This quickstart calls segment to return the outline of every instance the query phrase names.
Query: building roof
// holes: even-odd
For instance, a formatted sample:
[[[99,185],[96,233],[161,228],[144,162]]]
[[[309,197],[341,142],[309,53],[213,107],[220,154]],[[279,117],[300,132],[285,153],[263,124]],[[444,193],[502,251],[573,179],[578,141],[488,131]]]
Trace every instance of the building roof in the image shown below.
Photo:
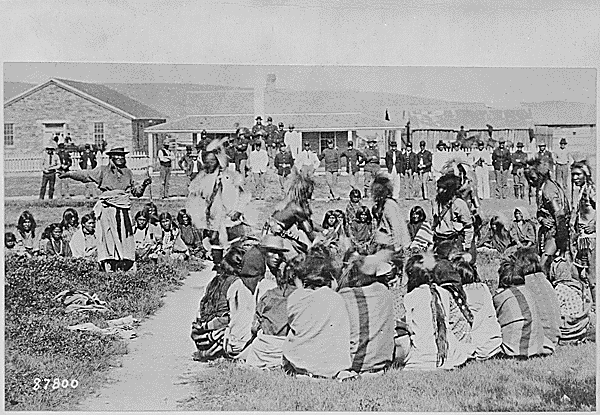
[[[531,110],[533,121],[535,125],[559,125],[563,126],[572,125],[595,125],[597,116],[596,106],[579,102],[551,101],[545,101],[543,102],[538,102],[524,103],[523,105]]]
[[[404,111],[401,125],[409,121],[412,130],[420,129],[437,130],[453,130],[458,131],[460,126],[464,126],[466,130],[483,130],[487,129],[487,123],[497,130],[504,129],[528,129],[533,127],[533,123],[530,111],[526,109],[503,110],[491,109],[479,110],[481,109],[445,109],[439,110]],[[395,121],[398,117],[390,117]]]
[[[400,129],[400,126],[359,113],[314,113],[312,114],[270,114],[274,120],[274,125],[283,122],[286,128],[292,123],[299,131],[337,131],[360,130]],[[147,128],[145,131],[150,132],[187,133],[200,132],[204,130],[211,132],[231,133],[236,131],[236,125],[250,127],[255,124],[253,112],[248,114],[210,115],[195,115]]]
[[[4,107],[8,106],[52,84],[67,90],[84,98],[92,101],[124,116],[131,119],[165,119],[164,115],[144,104],[131,98],[100,84],[88,83],[63,79],[53,79],[21,93],[5,102]]]

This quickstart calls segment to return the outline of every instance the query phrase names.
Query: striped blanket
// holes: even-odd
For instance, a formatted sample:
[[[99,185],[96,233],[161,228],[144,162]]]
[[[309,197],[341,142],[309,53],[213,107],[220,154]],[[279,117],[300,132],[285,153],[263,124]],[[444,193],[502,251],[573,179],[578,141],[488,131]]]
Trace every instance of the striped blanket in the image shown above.
[[[97,220],[96,231],[96,238],[98,246],[98,261],[101,262],[107,260],[135,260],[135,243],[133,235],[133,229],[129,213],[131,202],[129,196],[125,191],[119,190],[110,190],[101,194],[98,201],[94,207],[94,213]]]
[[[543,272],[536,273],[525,276],[525,286],[530,289],[533,294],[538,309],[544,332],[544,354],[552,354],[557,346],[560,333],[559,327],[561,323],[560,306],[557,295],[551,283],[550,283]]]
[[[379,371],[388,367],[391,363],[394,351],[395,320],[394,318],[392,293],[382,284],[377,282],[365,287],[351,288],[344,288],[339,291],[344,300],[350,319],[350,352],[352,360],[351,369],[358,373]]]
[[[431,225],[428,221],[424,221],[420,226],[415,235],[409,247],[411,250],[420,251],[425,251],[433,246],[433,231]]]
[[[529,357],[544,353],[544,331],[538,308],[535,300],[534,295],[528,287],[521,285],[500,290],[493,296],[493,301],[497,316],[502,332],[502,351],[505,355],[513,357]]]

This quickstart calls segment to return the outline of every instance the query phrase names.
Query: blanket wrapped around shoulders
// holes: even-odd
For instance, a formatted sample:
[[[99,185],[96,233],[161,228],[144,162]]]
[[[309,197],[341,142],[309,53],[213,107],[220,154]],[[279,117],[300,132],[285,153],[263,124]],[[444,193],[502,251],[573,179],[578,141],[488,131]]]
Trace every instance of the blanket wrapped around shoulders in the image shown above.
[[[105,260],[135,260],[135,244],[131,219],[129,215],[129,210],[131,206],[131,202],[129,194],[123,190],[110,190],[101,194],[98,201],[94,207],[94,212],[97,221],[96,232],[96,237],[98,245],[98,261],[101,262]]]

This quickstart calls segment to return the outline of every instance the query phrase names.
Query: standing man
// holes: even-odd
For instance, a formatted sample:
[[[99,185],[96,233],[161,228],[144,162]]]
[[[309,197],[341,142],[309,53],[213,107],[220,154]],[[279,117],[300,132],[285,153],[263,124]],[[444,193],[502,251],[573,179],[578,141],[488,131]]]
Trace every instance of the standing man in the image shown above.
[[[572,180],[569,180],[569,170],[570,166],[574,161],[570,153],[566,148],[567,144],[567,140],[563,137],[560,141],[559,145],[560,145],[559,149],[556,149],[553,154],[553,159],[555,167],[555,178],[557,183],[562,187],[570,201],[571,202],[572,197],[569,197],[570,194],[569,189],[570,188],[569,183]]]
[[[274,164],[277,171],[278,178],[281,189],[285,197],[287,188],[286,179],[289,175],[294,164],[294,160],[290,152],[286,148],[285,143],[282,143],[279,148],[279,152],[275,155]]]
[[[368,196],[368,192],[376,176],[379,172],[381,168],[380,163],[380,156],[376,138],[372,137],[367,140],[368,147],[364,151],[366,162],[364,169],[365,174],[364,189],[364,197],[367,198]]]
[[[394,195],[393,195],[396,200],[399,200],[400,196],[401,188],[401,181],[400,176],[402,169],[402,156],[401,152],[397,149],[397,145],[396,141],[390,141],[390,150],[386,151],[385,162],[386,166],[389,174],[390,174],[394,188]]]
[[[293,158],[296,159],[300,152],[302,147],[302,138],[300,132],[294,131],[295,125],[291,124],[288,126],[289,130],[285,135],[285,143]]]
[[[359,178],[360,166],[366,159],[365,155],[359,150],[354,148],[354,143],[350,139],[348,142],[347,149],[341,153],[341,157],[346,157],[346,167],[349,178],[350,185],[352,189],[359,189]]]
[[[245,180],[247,176],[247,163],[249,155],[250,135],[250,131],[246,128],[241,128],[238,133],[238,137],[235,145],[232,149],[233,157],[233,161],[235,164],[235,170],[240,173],[243,180]]]
[[[163,141],[163,148],[158,151],[158,156],[160,167],[160,183],[161,189],[162,199],[167,199],[169,196],[169,183],[171,174],[172,166],[172,161],[173,157],[172,153],[169,148],[169,140],[168,138]]]
[[[91,150],[91,146],[89,143],[84,145],[84,151],[80,155],[80,163],[79,163],[81,170],[92,170],[96,168],[97,164],[96,155]],[[95,197],[95,190],[93,182],[85,183],[85,195],[86,199],[89,199]]]
[[[415,182],[417,173],[417,155],[412,150],[412,145],[410,141],[406,145],[405,152],[402,159],[402,168],[401,170],[403,175],[405,198],[411,200],[415,198],[416,188]]]
[[[312,177],[314,175],[314,171],[320,166],[320,161],[316,153],[311,150],[310,142],[305,142],[303,151],[299,153],[294,162],[294,165],[301,171],[308,176]]]
[[[188,174],[188,169],[191,165],[192,160],[191,158],[192,150],[192,146],[186,146],[186,153],[179,159],[178,163],[177,163],[180,169],[180,170],[184,171],[185,175],[188,180],[186,184],[186,189],[189,188],[190,181],[191,181]],[[187,196],[187,189],[186,192],[183,196]]]
[[[470,161],[473,166],[477,182],[477,193],[480,199],[490,199],[489,167],[491,164],[491,154],[485,149],[483,140],[477,143],[477,149],[473,150],[470,157]]]
[[[66,151],[64,142],[58,143],[58,150],[57,154],[60,161],[60,166],[57,171],[58,172],[58,176],[56,180],[56,186],[59,199],[60,198],[70,199],[71,197],[68,181],[60,179],[61,173],[68,172],[72,164],[72,159],[68,151]]]
[[[266,145],[265,151],[266,150],[268,154],[269,166],[273,166],[274,157],[277,150],[275,146],[276,139],[277,133],[277,127],[273,124],[273,120],[270,115],[267,119],[267,125],[263,128],[266,132],[266,137],[265,141]]]
[[[537,218],[540,225],[538,240],[541,254],[541,265],[547,276],[554,255],[557,253],[562,256],[568,252],[570,243],[569,234],[570,207],[564,191],[551,177],[551,161],[545,158],[535,158],[528,161],[525,171],[525,175],[531,187],[535,188],[537,192]]]
[[[42,154],[42,179],[39,197],[40,201],[44,199],[47,186],[48,188],[48,197],[51,201],[53,199],[56,177],[56,173],[61,164],[59,157],[55,154],[56,144],[53,140],[46,147],[46,154]]]
[[[464,126],[460,126],[460,130],[457,133],[457,141],[461,143],[465,141],[467,137],[467,133],[464,129]]]
[[[443,175],[443,168],[445,164],[449,158],[449,154],[447,150],[447,147],[443,140],[439,140],[439,141],[436,145],[436,150],[432,156],[432,172],[435,182]]]
[[[505,140],[500,138],[498,148],[495,149],[492,154],[492,163],[494,170],[496,185],[496,198],[501,199],[499,198],[506,199],[508,173],[511,163],[511,155],[508,149],[505,148]]]
[[[268,152],[262,148],[262,144],[259,142],[254,145],[254,150],[250,154],[248,161],[249,167],[253,176],[255,187],[254,198],[258,200],[264,200],[265,184],[265,175],[269,162]]]
[[[136,197],[141,197],[147,186],[151,184],[151,178],[147,178],[140,184],[134,183],[132,171],[126,167],[125,149],[121,147],[115,147],[106,153],[109,157],[108,165],[99,166],[91,170],[71,171],[60,174],[62,179],[71,179],[86,183],[95,182],[102,193],[94,208],[95,217],[97,221],[96,232],[98,259],[103,270],[107,271],[128,270],[133,267],[135,259],[135,245],[132,222],[129,213],[131,206],[130,194]]]
[[[554,164],[554,158],[552,154],[549,150],[546,149],[546,143],[542,141],[538,144],[538,153],[536,153],[535,157],[541,160],[543,159],[547,160],[550,164],[550,165],[553,170]]]
[[[332,200],[338,200],[341,198],[335,195],[334,189],[338,187],[338,182],[340,166],[340,153],[338,149],[334,147],[334,143],[332,139],[327,139],[327,147],[318,157],[320,161],[324,160],[325,162],[326,181],[329,188],[329,192]]]
[[[577,188],[577,199],[573,201],[573,212],[571,218],[571,229],[574,234],[574,264],[578,269],[583,280],[587,280],[590,287],[593,301],[595,306],[596,279],[597,281],[596,270],[596,190],[591,170],[586,160],[572,163],[571,172],[572,184],[574,188]]]
[[[280,149],[281,145],[285,143],[285,136],[286,132],[284,129],[284,123],[279,121],[278,128],[275,132],[275,136],[276,150]]]
[[[525,188],[527,184],[524,173],[527,162],[527,154],[522,150],[524,146],[523,142],[518,142],[516,146],[517,150],[511,155],[512,171],[515,198],[520,199],[524,199],[525,193]]]
[[[256,123],[252,128],[251,133],[252,131],[252,136],[256,136],[260,134],[261,131],[265,131],[265,126],[262,125],[262,120],[261,116],[257,116],[255,120],[257,122]]]
[[[417,154],[417,171],[418,173],[420,186],[422,190],[422,194],[423,200],[429,200],[429,195],[433,190],[429,188],[432,184],[431,170],[432,164],[432,153],[426,149],[426,143],[423,139],[420,143],[420,150]]]

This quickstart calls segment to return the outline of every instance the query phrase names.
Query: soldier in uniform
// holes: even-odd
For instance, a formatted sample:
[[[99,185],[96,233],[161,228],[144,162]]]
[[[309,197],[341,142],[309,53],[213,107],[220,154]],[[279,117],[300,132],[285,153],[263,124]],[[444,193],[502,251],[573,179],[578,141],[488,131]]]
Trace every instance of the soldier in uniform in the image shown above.
[[[569,230],[570,208],[565,192],[551,177],[551,160],[535,158],[528,161],[525,170],[525,175],[530,185],[537,190],[537,217],[540,224],[539,237],[541,260],[541,264],[547,276],[554,255],[558,252],[559,255],[563,255],[569,251]]]
[[[401,173],[404,184],[405,199],[410,200],[415,199],[415,182],[417,171],[417,155],[412,150],[412,144],[407,141],[405,151],[402,155],[402,164]]]
[[[274,162],[274,166],[277,171],[278,178],[281,189],[285,196],[286,190],[286,180],[289,175],[294,164],[294,160],[291,154],[287,149],[284,142],[282,142],[279,148],[279,152],[275,155]]]
[[[423,200],[429,200],[429,195],[432,191],[431,187],[432,185],[431,166],[432,168],[432,153],[426,149],[426,143],[423,139],[420,143],[420,150],[417,154],[417,171],[420,183],[420,186],[422,193]]]
[[[367,140],[368,146],[364,152],[366,162],[364,170],[365,171],[364,194],[365,199],[368,195],[368,192],[377,174],[380,170],[380,156],[376,138],[370,138]]]
[[[386,151],[385,161],[388,172],[391,176],[394,189],[394,193],[393,196],[399,201],[400,187],[400,175],[402,168],[402,156],[401,152],[397,149],[397,145],[396,141],[390,141],[390,150]]]
[[[332,139],[327,139],[327,146],[318,157],[320,161],[325,160],[326,181],[329,188],[329,192],[332,200],[338,200],[341,198],[335,195],[334,189],[338,186],[338,178],[340,166],[340,153],[338,149],[334,147],[334,143]]]
[[[516,146],[517,150],[511,155],[512,171],[514,192],[515,198],[520,199],[524,199],[525,194],[526,180],[524,174],[524,172],[527,160],[527,154],[522,150],[524,146],[523,142],[518,142]]]
[[[277,151],[277,147],[275,145],[277,133],[277,127],[273,124],[273,120],[270,115],[267,119],[267,123],[264,127],[266,134],[265,138],[266,150],[268,154],[269,162],[268,166],[272,167],[275,155]]]
[[[492,152],[492,164],[494,169],[496,185],[496,198],[500,199],[501,198],[505,200],[507,191],[507,177],[511,162],[511,155],[509,150],[505,148],[505,140],[500,138],[498,147]]]
[[[359,176],[360,166],[366,159],[365,155],[359,150],[354,148],[354,144],[353,141],[348,141],[348,145],[346,150],[341,153],[341,157],[346,157],[347,171],[349,176],[350,186],[354,189],[359,189]]]

